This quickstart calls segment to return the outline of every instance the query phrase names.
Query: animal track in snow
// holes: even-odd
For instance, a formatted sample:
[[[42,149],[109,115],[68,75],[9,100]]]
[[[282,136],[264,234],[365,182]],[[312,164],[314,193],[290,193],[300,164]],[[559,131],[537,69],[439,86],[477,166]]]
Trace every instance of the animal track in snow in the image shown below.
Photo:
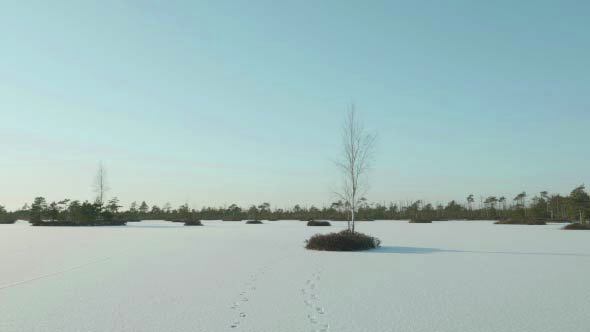
[[[316,332],[325,332],[329,331],[329,324],[323,324],[321,327],[313,331]]]
[[[329,332],[329,325],[326,321],[326,309],[321,305],[319,297],[317,293],[318,284],[321,280],[321,273],[318,271],[312,274],[310,278],[305,281],[305,287],[301,288],[301,293],[303,297],[303,301],[307,314],[307,318],[312,328],[312,332]]]
[[[248,304],[255,292],[258,288],[258,280],[260,276],[265,275],[268,270],[275,262],[274,260],[270,262],[259,268],[252,273],[248,275],[242,289],[239,293],[236,300],[231,304],[230,308],[236,315],[233,320],[231,320],[229,325],[231,329],[239,329],[243,323],[247,316],[247,312]],[[275,260],[278,261],[279,259]]]
[[[317,318],[314,316],[310,314],[308,314],[308,318],[309,320],[312,324],[316,324],[317,322]]]
[[[233,311],[234,309],[237,313],[237,317],[234,319],[230,325],[230,328],[235,329],[239,328],[243,321],[247,316],[247,314],[243,307],[250,301],[250,297],[255,289],[257,288],[253,285],[257,282],[257,277],[254,275],[249,278],[249,279],[244,285],[244,289],[240,292],[238,296],[238,300],[233,303],[230,307]],[[241,309],[238,313],[236,310]]]

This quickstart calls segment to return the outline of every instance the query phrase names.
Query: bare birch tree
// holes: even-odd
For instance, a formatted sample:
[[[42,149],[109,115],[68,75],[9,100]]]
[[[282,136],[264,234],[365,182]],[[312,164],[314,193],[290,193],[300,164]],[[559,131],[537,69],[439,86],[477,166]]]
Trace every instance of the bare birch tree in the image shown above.
[[[352,104],[344,122],[342,134],[343,146],[341,159],[336,162],[342,173],[343,177],[342,188],[336,194],[343,200],[345,207],[350,213],[350,218],[348,222],[348,231],[355,232],[355,214],[368,188],[366,176],[371,164],[375,140],[375,135],[367,132],[357,118],[354,104]]]
[[[94,186],[94,190],[97,196],[96,198],[97,202],[103,204],[105,199],[106,193],[110,188],[108,186],[106,175],[107,175],[106,170],[101,162],[99,165],[95,179]]]

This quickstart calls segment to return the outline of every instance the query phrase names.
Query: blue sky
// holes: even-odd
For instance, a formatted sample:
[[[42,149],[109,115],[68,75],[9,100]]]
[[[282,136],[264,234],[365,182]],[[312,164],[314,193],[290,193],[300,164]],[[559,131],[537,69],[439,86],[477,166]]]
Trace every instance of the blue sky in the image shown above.
[[[430,201],[463,200],[467,194],[513,196],[520,190],[566,192],[580,183],[589,182],[588,128],[590,121],[590,3],[586,1],[104,1],[11,1],[0,3],[0,151],[0,203],[12,209],[40,194],[53,201],[65,197],[92,199],[92,181],[99,160],[107,167],[112,194],[120,197],[125,204],[138,199],[153,204],[189,202],[193,206],[260,203],[267,200],[276,207],[329,204],[339,180],[332,161],[338,156],[340,127],[348,104],[354,102],[367,128],[377,133],[378,138],[368,197],[373,202],[425,199]]]

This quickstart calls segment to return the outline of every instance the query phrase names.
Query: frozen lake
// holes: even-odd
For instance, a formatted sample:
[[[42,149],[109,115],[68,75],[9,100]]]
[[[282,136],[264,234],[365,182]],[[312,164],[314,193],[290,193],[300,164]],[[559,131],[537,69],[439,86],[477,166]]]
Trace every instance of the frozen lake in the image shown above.
[[[205,221],[205,227],[185,227],[172,223],[151,221],[132,224],[126,227],[65,228],[55,227],[31,227],[26,224],[0,225],[0,331],[180,331],[203,332],[226,331],[274,332],[291,331],[375,332],[384,331],[409,332],[508,331],[523,332],[588,331],[590,324],[590,231],[560,231],[561,225],[533,226],[496,225],[491,222],[471,221],[437,222],[433,224],[410,224],[400,221],[359,222],[357,230],[379,237],[383,247],[375,251],[353,253],[311,252],[303,248],[304,240],[314,233],[340,230],[343,222],[328,228],[306,227],[302,221],[267,222],[261,226],[233,222]]]

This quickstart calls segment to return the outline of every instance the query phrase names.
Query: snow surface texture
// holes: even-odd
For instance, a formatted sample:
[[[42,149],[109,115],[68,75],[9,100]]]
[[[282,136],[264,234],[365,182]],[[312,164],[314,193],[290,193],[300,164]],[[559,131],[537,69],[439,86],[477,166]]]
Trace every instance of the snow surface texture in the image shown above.
[[[31,227],[21,222],[14,225],[0,225],[0,331],[180,331],[203,332],[227,331],[274,332],[303,331],[364,332],[500,331],[504,332],[589,331],[590,317],[587,312],[590,301],[590,232],[561,231],[559,225],[535,226],[494,225],[490,222],[459,221],[441,222],[425,225],[394,221],[363,222],[358,224],[359,231],[379,237],[383,247],[374,251],[349,253],[307,251],[303,248],[305,239],[315,233],[335,231],[344,228],[344,222],[327,228],[306,227],[304,222],[292,221],[267,222],[256,226],[235,222],[204,221],[205,227],[184,227],[172,222],[151,222],[132,223],[126,227]]]

